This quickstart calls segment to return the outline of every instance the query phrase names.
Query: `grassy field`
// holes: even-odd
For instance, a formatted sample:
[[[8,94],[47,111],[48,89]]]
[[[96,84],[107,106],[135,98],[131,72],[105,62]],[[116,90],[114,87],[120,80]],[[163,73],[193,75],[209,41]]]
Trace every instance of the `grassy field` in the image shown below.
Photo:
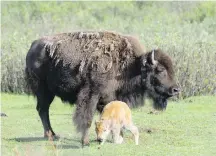
[[[1,155],[11,155],[72,155],[76,156],[83,155],[93,156],[97,155],[108,156],[114,155],[119,156],[127,156],[131,155],[144,156],[154,156],[158,155],[162,156],[175,155],[205,156],[216,155],[216,123],[216,111],[215,107],[216,101],[216,96],[211,96],[193,97],[177,102],[170,102],[166,111],[161,113],[151,113],[152,109],[148,102],[145,107],[133,110],[133,120],[138,127],[140,132],[140,144],[136,146],[132,136],[129,132],[125,132],[124,144],[116,145],[109,142],[106,143],[101,147],[94,141],[96,137],[93,124],[90,135],[91,143],[90,147],[81,148],[80,140],[80,136],[76,133],[75,128],[72,123],[72,114],[75,108],[63,103],[57,97],[51,107],[50,113],[52,125],[56,133],[58,133],[62,138],[52,143],[43,139],[43,132],[41,122],[35,108],[36,107],[34,98],[26,96],[6,94],[2,94],[2,112],[6,113],[7,117],[1,117],[2,136]],[[94,117],[97,118],[98,114]]]
[[[145,107],[133,110],[133,118],[140,131],[140,145],[136,147],[131,133],[126,133],[124,140],[124,144],[118,146],[108,142],[104,146],[100,147],[95,141],[96,137],[93,123],[90,136],[91,142],[91,147],[81,148],[80,137],[76,132],[72,122],[72,116],[75,108],[63,103],[57,97],[51,106],[50,115],[52,126],[57,134],[62,137],[58,140],[51,142],[43,139],[43,130],[41,122],[36,110],[36,102],[34,98],[23,95],[2,94],[1,107],[1,112],[6,113],[7,117],[1,117],[1,149],[2,155],[33,155],[37,156],[44,155],[70,155],[77,156],[82,155],[125,156],[129,155],[150,156],[188,155],[193,156],[207,156],[216,155],[216,77],[215,73],[216,69],[216,55],[215,51],[216,47],[216,33],[215,29],[216,23],[216,2],[140,2],[136,1],[126,2],[45,2],[5,2],[1,2],[1,57],[0,61],[1,67],[1,92],[14,93],[22,94],[26,92],[26,86],[24,77],[25,61],[26,54],[31,45],[32,41],[45,35],[50,35],[65,32],[71,32],[79,30],[108,30],[137,36],[142,44],[149,50],[158,47],[163,49],[173,59],[176,75],[176,81],[183,90],[179,99],[190,97],[184,100],[174,102],[170,102],[166,111],[159,113],[152,113],[152,108],[148,102]],[[211,96],[198,96],[200,95],[213,95]],[[98,113],[94,118],[98,118]]]

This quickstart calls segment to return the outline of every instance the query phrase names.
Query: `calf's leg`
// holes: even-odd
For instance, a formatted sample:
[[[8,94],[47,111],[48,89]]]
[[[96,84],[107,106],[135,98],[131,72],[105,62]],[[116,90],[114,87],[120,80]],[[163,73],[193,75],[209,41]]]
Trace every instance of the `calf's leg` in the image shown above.
[[[123,139],[123,129],[121,129],[120,131],[120,135]]]
[[[138,129],[135,125],[131,124],[128,125],[124,127],[129,130],[130,130],[133,135],[134,135],[135,139],[136,146],[137,144],[138,146],[139,137],[139,133]]]
[[[120,137],[122,137],[122,139],[123,139],[123,129],[120,130]],[[114,134],[113,131],[111,133],[112,134],[112,139],[114,140]],[[123,140],[122,141],[123,141]]]
[[[121,131],[121,130],[120,126],[117,126],[114,130],[113,128],[114,139],[114,143],[119,144],[121,144],[123,142],[123,138],[121,134],[120,135]]]

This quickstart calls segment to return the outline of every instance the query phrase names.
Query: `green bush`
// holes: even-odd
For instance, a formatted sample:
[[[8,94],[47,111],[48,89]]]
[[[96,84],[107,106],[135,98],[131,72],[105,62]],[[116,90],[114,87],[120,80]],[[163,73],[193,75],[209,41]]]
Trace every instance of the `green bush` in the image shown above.
[[[1,42],[1,92],[25,93],[24,71],[25,65],[25,57],[27,52],[30,47],[32,41],[40,37],[57,33],[66,32],[70,32],[78,30],[110,30],[133,35],[139,36],[140,40],[147,49],[151,49],[157,47],[161,48],[168,53],[173,58],[176,72],[176,78],[182,89],[181,97],[186,97],[195,95],[216,94],[216,41],[216,2],[61,2],[2,2],[2,14],[1,27],[2,31]]]

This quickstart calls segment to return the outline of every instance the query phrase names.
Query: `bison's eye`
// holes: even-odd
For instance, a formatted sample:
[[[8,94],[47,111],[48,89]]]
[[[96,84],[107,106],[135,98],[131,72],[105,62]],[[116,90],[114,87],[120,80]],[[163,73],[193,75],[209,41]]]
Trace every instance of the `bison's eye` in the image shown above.
[[[158,66],[156,69],[157,72],[160,73],[164,71],[166,69],[163,67]]]

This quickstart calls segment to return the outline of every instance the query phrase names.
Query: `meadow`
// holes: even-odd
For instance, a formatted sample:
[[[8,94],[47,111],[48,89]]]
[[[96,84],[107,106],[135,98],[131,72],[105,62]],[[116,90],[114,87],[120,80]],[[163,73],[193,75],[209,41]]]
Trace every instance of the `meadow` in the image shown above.
[[[10,2],[2,1],[1,6],[1,112],[8,116],[1,117],[1,155],[27,155],[35,156],[42,155],[54,155],[61,156],[65,155],[84,156],[108,156],[112,155],[121,156],[127,156],[131,155],[142,156],[192,156],[212,156],[216,155],[216,111],[215,107],[216,103],[216,33],[216,2],[128,2],[65,2],[61,1],[53,2]],[[75,107],[67,104],[62,104],[61,100],[56,98],[51,106],[50,115],[52,126],[57,134],[61,136],[59,140],[49,141],[43,138],[43,130],[41,122],[36,109],[36,100],[31,96],[26,95],[27,91],[24,76],[25,62],[25,58],[32,42],[42,36],[65,32],[72,32],[79,30],[102,30],[107,30],[137,36],[141,42],[148,50],[159,47],[169,54],[173,60],[176,74],[176,79],[182,90],[181,94],[175,99],[170,100],[166,111],[162,112],[157,112],[151,108],[151,101],[147,100],[145,106],[132,111],[134,123],[138,126],[140,133],[140,143],[137,147],[130,132],[126,132],[123,145],[116,145],[109,142],[102,146],[95,142],[96,136],[94,129],[94,123],[92,123],[90,138],[91,142],[89,147],[81,148],[80,136],[76,131],[72,121],[73,112]],[[97,112],[94,120],[99,117]]]
[[[128,156],[132,155],[141,156],[145,155],[146,156],[167,156],[171,155],[188,156],[211,156],[216,155],[216,150],[215,146],[216,142],[216,124],[215,126],[216,115],[215,106],[216,96],[203,96],[193,97],[174,102],[170,101],[166,111],[162,112],[156,112],[153,110],[149,101],[147,101],[145,106],[137,109],[133,109],[132,113],[134,122],[138,126],[140,133],[140,144],[136,147],[132,134],[125,130],[124,144],[118,145],[110,143],[111,139],[102,146],[95,142],[96,136],[94,129],[95,127],[94,123],[92,123],[90,135],[90,146],[83,148],[81,146],[80,137],[73,126],[72,119],[72,115],[74,111],[74,107],[67,104],[63,104],[57,97],[51,106],[50,113],[51,122],[55,132],[61,136],[59,140],[53,141],[48,141],[43,138],[43,128],[39,117],[35,108],[36,104],[35,99],[30,96],[22,95],[2,94],[2,112],[6,113],[7,117],[1,117],[2,135],[2,146],[1,144],[2,155],[6,156],[11,155],[29,155],[33,156],[42,155],[54,155],[61,156],[65,155],[84,156],[95,156],[99,155],[106,156],[114,155],[119,156]],[[98,119],[98,113],[94,120]]]

